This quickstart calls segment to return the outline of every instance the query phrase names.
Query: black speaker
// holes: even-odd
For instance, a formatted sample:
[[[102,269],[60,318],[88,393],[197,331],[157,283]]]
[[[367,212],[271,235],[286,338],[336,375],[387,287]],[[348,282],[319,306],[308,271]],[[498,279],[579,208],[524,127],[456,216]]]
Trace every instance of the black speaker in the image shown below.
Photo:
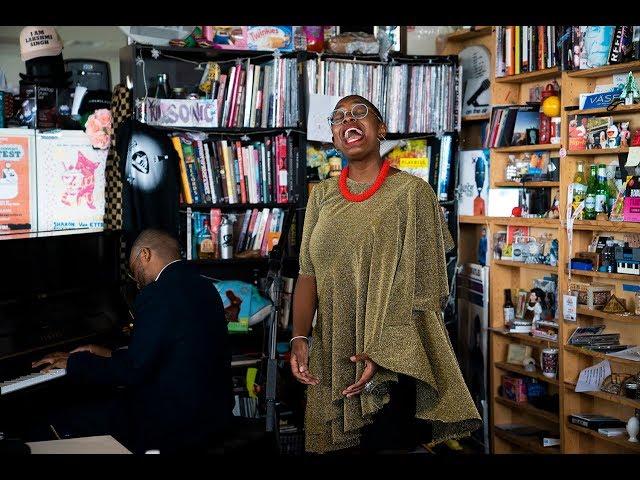
[[[88,59],[68,59],[64,61],[66,71],[71,72],[72,87],[79,85],[87,87],[88,91],[103,90],[111,91],[111,79],[109,63],[105,61]]]

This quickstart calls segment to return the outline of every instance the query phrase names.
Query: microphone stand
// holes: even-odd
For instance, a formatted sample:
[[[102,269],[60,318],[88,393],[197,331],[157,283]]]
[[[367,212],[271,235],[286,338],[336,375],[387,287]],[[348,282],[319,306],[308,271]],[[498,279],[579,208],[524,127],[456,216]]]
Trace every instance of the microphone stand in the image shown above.
[[[286,242],[294,210],[290,207],[285,213],[282,232],[278,243],[272,250],[269,256],[269,267],[267,277],[267,290],[270,296],[272,304],[268,325],[266,389],[265,395],[266,407],[266,431],[274,433],[276,445],[280,446],[279,435],[279,424],[276,399],[277,391],[277,338],[282,288],[282,267],[284,255],[283,246]]]

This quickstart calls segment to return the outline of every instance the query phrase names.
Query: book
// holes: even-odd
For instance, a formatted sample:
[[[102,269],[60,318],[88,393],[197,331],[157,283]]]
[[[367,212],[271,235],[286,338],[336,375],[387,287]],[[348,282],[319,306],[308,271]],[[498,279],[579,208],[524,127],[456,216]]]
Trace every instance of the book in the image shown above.
[[[540,123],[538,107],[523,107],[518,109],[511,138],[510,145],[523,145],[532,144],[528,141],[527,134],[527,129],[539,129],[539,121]]]
[[[611,437],[622,436],[628,433],[625,427],[611,427],[607,428],[598,428],[597,432],[608,437]]]
[[[190,184],[188,179],[185,161],[182,148],[180,138],[177,136],[173,136],[171,140],[179,158],[179,167],[181,183],[182,194],[184,202],[188,204],[193,204],[193,198],[191,194]]]
[[[573,414],[569,415],[569,422],[592,430],[597,430],[601,428],[621,428],[626,426],[626,422],[623,421],[614,417],[604,415],[585,413],[581,413],[577,414]]]

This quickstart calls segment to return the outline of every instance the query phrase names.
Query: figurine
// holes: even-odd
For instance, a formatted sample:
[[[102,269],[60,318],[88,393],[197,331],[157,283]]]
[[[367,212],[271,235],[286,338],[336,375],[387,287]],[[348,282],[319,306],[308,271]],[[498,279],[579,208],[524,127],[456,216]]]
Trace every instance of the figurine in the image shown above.
[[[481,195],[485,182],[486,176],[486,170],[487,163],[483,154],[478,157],[474,158],[475,168],[475,180],[477,192],[477,196],[474,198],[473,207],[474,216],[485,216],[485,201]]]
[[[640,90],[639,90],[632,72],[629,72],[625,84],[620,84],[622,91],[618,97],[620,100],[624,100],[624,105],[633,105],[636,99],[640,98]]]
[[[607,148],[607,142],[606,135],[604,131],[601,131],[599,135],[599,145],[601,149]]]
[[[531,372],[535,372],[536,370],[536,365],[535,360],[531,357],[525,357],[523,361],[523,364],[525,371]]]
[[[614,125],[612,124],[607,128],[606,133],[607,141],[606,148],[617,148],[618,146],[618,139],[619,141],[618,132],[618,128]]]
[[[478,247],[478,263],[483,266],[487,265],[486,264],[486,259],[488,244],[486,228],[482,228],[482,235],[479,240]]]
[[[536,287],[531,290],[529,296],[529,300],[526,306],[525,319],[531,319],[533,323],[540,321],[542,312],[544,307],[543,303],[545,302],[545,294],[540,288]]]
[[[629,437],[628,441],[630,442],[637,443],[638,441],[637,436],[640,431],[640,423],[636,412],[636,415],[633,416],[628,420],[626,428]],[[636,411],[637,413],[637,408]]]
[[[620,140],[620,147],[628,147],[628,143],[630,136],[629,127],[629,123],[628,121],[626,122],[621,122],[620,125],[620,134],[619,132]]]
[[[559,199],[557,193],[554,197],[551,208],[548,213],[548,217],[551,218],[559,218]]]

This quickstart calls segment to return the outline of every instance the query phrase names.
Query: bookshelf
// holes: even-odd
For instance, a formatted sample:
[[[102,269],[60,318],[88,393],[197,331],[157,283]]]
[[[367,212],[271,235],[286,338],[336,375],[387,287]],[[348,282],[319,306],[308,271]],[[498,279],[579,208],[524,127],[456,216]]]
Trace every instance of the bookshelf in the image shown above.
[[[281,238],[279,244],[285,247],[283,276],[295,278],[298,272],[298,247],[301,239],[305,207],[312,184],[309,180],[306,157],[307,138],[306,119],[307,94],[312,78],[322,78],[328,85],[330,76],[347,65],[360,72],[360,80],[367,80],[362,71],[374,65],[385,75],[378,94],[384,99],[389,98],[388,107],[377,102],[385,118],[394,120],[386,139],[435,138],[437,133],[444,132],[451,137],[451,160],[447,198],[441,198],[439,204],[448,212],[451,226],[456,224],[456,201],[454,191],[457,172],[456,153],[460,120],[458,112],[459,84],[457,76],[457,59],[454,55],[434,56],[406,56],[391,54],[389,63],[381,63],[378,55],[347,55],[324,53],[320,56],[314,53],[300,52],[265,52],[166,47],[133,44],[120,49],[121,81],[132,80],[135,100],[154,94],[152,80],[158,73],[166,73],[171,80],[172,88],[200,84],[206,62],[218,62],[224,74],[227,68],[250,59],[252,65],[266,65],[276,57],[295,62],[290,85],[297,87],[298,95],[290,98],[291,103],[297,106],[297,122],[261,125],[249,128],[233,126],[244,123],[222,122],[228,126],[211,128],[189,127],[155,127],[169,134],[176,132],[202,132],[213,142],[245,142],[262,140],[268,135],[286,135],[294,146],[294,164],[288,164],[289,177],[294,179],[288,184],[288,201],[261,200],[257,202],[239,200],[234,203],[220,202],[219,197],[190,202],[184,197],[179,207],[184,219],[181,225],[185,231],[191,228],[186,220],[194,213],[205,215],[212,209],[219,209],[222,213],[239,214],[249,209],[281,208],[287,212],[291,226],[288,238]],[[266,276],[270,262],[269,257],[242,257],[236,253],[233,259],[195,259],[190,261],[206,275],[221,279],[238,279],[253,283]],[[413,104],[408,101],[400,106],[395,98],[410,97],[396,92],[387,92],[387,88],[410,86],[424,94],[421,84],[411,81],[417,79],[421,67],[431,75],[421,77],[425,83],[429,77],[435,84],[445,70],[450,73],[445,89],[456,93],[446,97],[448,103],[440,109],[438,115],[427,115],[432,110],[426,106],[417,112],[408,110]],[[254,328],[248,335],[240,334],[234,335],[234,341],[245,343],[261,338],[262,327]],[[340,96],[353,93],[363,93],[357,90],[367,83],[354,81],[348,92],[323,92]],[[250,366],[256,359],[244,359],[233,364],[239,368]],[[433,131],[422,131],[414,126],[419,122],[434,126]],[[312,69],[330,62],[335,69],[317,70]],[[350,69],[345,69],[346,73],[338,84],[344,86],[345,78],[351,80]],[[281,329],[278,335],[286,340],[290,334],[289,329]],[[436,153],[430,167],[439,174]],[[446,98],[432,94],[434,105]],[[284,367],[283,377],[290,373],[286,362],[281,362]],[[450,227],[455,239],[457,229]],[[238,238],[238,230],[234,227],[234,237]],[[451,69],[441,68],[447,64]]]
[[[489,384],[491,447],[492,453],[506,453],[526,451],[542,453],[628,453],[640,451],[636,445],[626,441],[626,437],[609,438],[590,430],[569,424],[566,417],[573,413],[595,413],[614,416],[626,421],[640,405],[640,401],[602,392],[574,392],[580,371],[605,359],[610,361],[613,372],[635,374],[640,370],[640,363],[624,360],[572,346],[567,344],[568,337],[577,326],[605,324],[608,332],[619,332],[622,344],[640,344],[640,316],[613,314],[578,306],[576,323],[564,321],[560,310],[558,342],[552,342],[525,334],[508,333],[504,328],[502,307],[504,288],[530,290],[532,280],[553,272],[558,275],[558,296],[566,293],[568,285],[568,242],[564,219],[567,205],[566,193],[575,173],[578,160],[584,162],[586,170],[593,161],[611,163],[628,152],[628,148],[574,151],[569,150],[560,162],[560,180],[551,184],[541,184],[538,188],[548,187],[560,190],[560,220],[460,216],[460,229],[477,231],[484,226],[493,232],[511,225],[527,225],[536,233],[552,233],[559,242],[559,266],[553,267],[496,260],[489,253],[490,279],[490,361]],[[535,185],[504,181],[504,169],[509,154],[546,149],[557,155],[560,148],[568,145],[568,121],[574,115],[614,116],[631,122],[631,131],[640,127],[640,105],[620,106],[611,111],[604,109],[578,110],[579,94],[593,91],[596,86],[613,83],[612,75],[633,71],[637,81],[640,76],[640,61],[576,71],[561,71],[557,68],[492,79],[492,105],[523,104],[528,100],[529,88],[538,85],[543,87],[554,78],[561,86],[561,143],[554,145],[492,148],[491,152],[490,187],[537,188]],[[553,418],[560,433],[561,446],[553,451],[526,437],[516,435],[497,427],[504,424],[520,423],[543,428],[550,423],[534,411],[499,396],[500,379],[504,372],[517,373],[547,382],[550,393],[557,393],[559,398],[558,413]],[[559,371],[556,379],[547,379],[538,372],[532,373],[505,362],[510,342],[533,346],[533,357],[537,359],[540,349],[552,346],[559,350]],[[585,251],[594,234],[605,233],[623,235],[640,234],[640,224],[595,220],[574,222],[573,239],[573,256],[578,251]],[[638,285],[640,277],[632,275],[572,270],[572,281],[593,281],[615,285],[615,295],[633,306],[633,292],[625,290],[624,285]],[[495,51],[496,34],[494,30],[491,37]]]

